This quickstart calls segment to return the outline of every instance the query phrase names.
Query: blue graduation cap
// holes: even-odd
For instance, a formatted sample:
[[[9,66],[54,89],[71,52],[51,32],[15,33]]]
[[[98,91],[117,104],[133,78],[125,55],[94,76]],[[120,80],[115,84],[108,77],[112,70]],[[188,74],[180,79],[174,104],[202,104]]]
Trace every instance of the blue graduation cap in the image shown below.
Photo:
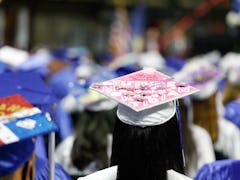
[[[32,138],[33,137],[43,134],[46,134],[57,130],[56,124],[46,115],[42,113],[39,109],[35,107],[26,100],[19,94],[15,94],[13,95],[0,98],[0,155],[0,176],[4,176],[9,174],[15,171],[21,166],[29,159],[33,152],[35,146]]]
[[[0,98],[14,94],[19,94],[21,95],[28,101],[32,104],[38,107],[44,111],[48,111],[45,109],[50,107],[48,106],[51,105],[58,100],[56,98],[51,91],[44,82],[40,75],[34,72],[6,72],[8,73],[4,73],[0,74],[1,83],[0,88]]]
[[[39,108],[44,112],[48,112],[50,111],[52,106],[57,100],[51,91],[46,85],[39,74],[32,72],[10,72],[6,73],[0,74],[1,83],[0,88],[0,98],[8,96],[15,94],[19,94],[21,95],[28,101],[33,105],[38,107]],[[49,148],[48,146],[49,154],[50,171],[49,169],[50,176],[50,179],[53,179],[54,169],[54,151],[55,137],[54,132],[51,132],[50,127],[49,131],[43,133],[50,133],[49,136]],[[21,141],[17,142],[21,144]],[[54,130],[53,125],[52,130]],[[37,132],[36,135],[38,134]]]

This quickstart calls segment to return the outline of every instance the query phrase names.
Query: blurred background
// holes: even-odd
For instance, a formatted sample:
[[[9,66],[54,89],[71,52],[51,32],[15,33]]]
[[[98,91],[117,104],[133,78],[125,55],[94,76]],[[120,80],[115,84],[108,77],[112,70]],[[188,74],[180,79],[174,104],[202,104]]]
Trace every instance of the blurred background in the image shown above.
[[[154,0],[145,1],[133,0],[100,0],[57,0],[29,1],[20,0],[16,1],[12,0],[2,0],[0,7],[0,16],[1,20],[0,43],[10,45],[27,50],[43,46],[53,47],[66,46],[86,46],[92,52],[94,56],[99,56],[108,49],[108,42],[111,30],[111,25],[114,19],[116,6],[123,6],[127,12],[127,20],[130,24],[124,24],[135,30],[131,32],[131,35],[138,34],[143,36],[143,31],[150,27],[157,28],[159,35],[159,40],[162,44],[161,50],[163,54],[170,53],[169,46],[173,46],[172,42],[178,38],[184,37],[187,41],[186,45],[189,50],[187,55],[201,53],[218,48],[223,54],[235,47],[239,41],[239,37],[238,32],[226,25],[226,15],[232,7],[232,2],[229,0],[197,0],[193,1],[187,0],[164,0],[160,1]],[[137,16],[144,18],[139,21]],[[137,6],[144,6],[137,10]]]
[[[204,80],[216,82],[216,88],[202,87],[200,91],[209,95],[203,100],[191,99],[191,104],[184,102],[185,111],[191,111],[194,116],[183,115],[188,125],[183,125],[183,136],[186,150],[187,164],[186,174],[191,177],[195,177],[199,171],[206,163],[210,163],[225,159],[240,159],[240,127],[238,110],[240,106],[240,55],[240,0],[234,0],[79,0],[0,0],[0,74],[12,72],[33,72],[38,74],[49,87],[57,100],[53,118],[59,128],[56,134],[56,144],[55,159],[73,179],[95,172],[108,166],[111,153],[111,139],[116,116],[117,103],[89,90],[90,84],[115,78],[148,67],[152,67],[169,75],[178,77],[179,71],[195,71],[188,77],[179,76],[182,81],[187,80],[194,84]],[[48,159],[47,150],[47,137],[38,136],[39,140],[43,140],[36,145],[36,152],[38,156]],[[195,136],[187,134],[197,132],[195,125],[199,125],[200,130],[210,142],[209,148],[206,144],[196,145],[204,137],[198,134],[195,139],[187,138]],[[199,117],[206,120],[202,124],[192,119],[198,119],[194,114],[203,115],[210,113],[209,117]],[[212,72],[205,72],[217,69],[224,75],[220,77]],[[209,159],[204,153],[213,155]],[[197,150],[202,146],[206,150]],[[234,102],[233,107],[227,103]],[[197,78],[193,77],[196,72]],[[200,67],[200,74],[197,73]],[[201,158],[197,158],[200,153]],[[212,92],[208,93],[209,88]]]

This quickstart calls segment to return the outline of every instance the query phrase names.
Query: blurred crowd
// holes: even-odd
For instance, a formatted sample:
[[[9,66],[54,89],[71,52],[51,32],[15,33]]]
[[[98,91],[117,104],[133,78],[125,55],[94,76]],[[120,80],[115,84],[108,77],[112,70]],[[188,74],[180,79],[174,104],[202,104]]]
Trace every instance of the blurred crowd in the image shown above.
[[[203,179],[210,176],[215,177],[219,176],[226,177],[232,176],[230,168],[235,166],[240,168],[240,117],[239,111],[240,105],[240,53],[234,50],[223,54],[217,50],[210,51],[204,54],[190,55],[189,45],[187,39],[181,31],[174,31],[176,38],[171,42],[166,50],[162,54],[162,42],[159,42],[159,30],[155,27],[150,27],[144,32],[135,33],[134,37],[128,37],[128,32],[119,21],[114,23],[112,30],[108,51],[103,53],[96,58],[89,48],[84,46],[62,46],[53,48],[45,47],[38,47],[28,51],[6,45],[0,47],[0,74],[12,72],[33,72],[39,74],[57,99],[53,119],[59,128],[56,134],[56,147],[54,157],[56,162],[73,178],[84,176],[105,168],[109,166],[111,154],[112,134],[116,118],[116,108],[118,103],[90,89],[91,84],[108,80],[128,74],[146,68],[153,68],[174,78],[178,81],[185,82],[199,89],[199,92],[186,98],[179,99],[182,125],[182,136],[185,159],[185,175],[195,179]],[[35,148],[37,155],[48,159],[47,150],[46,136],[38,136]],[[124,9],[118,8],[118,18],[124,18]]]

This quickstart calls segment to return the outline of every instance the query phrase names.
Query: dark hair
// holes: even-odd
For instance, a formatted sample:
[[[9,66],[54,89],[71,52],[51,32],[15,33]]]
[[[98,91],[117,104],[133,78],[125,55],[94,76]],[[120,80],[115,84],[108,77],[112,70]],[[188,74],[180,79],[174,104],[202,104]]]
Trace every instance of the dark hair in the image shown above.
[[[170,120],[163,124],[155,126],[151,126],[143,128],[126,124],[122,122],[118,119],[116,122],[115,127],[113,134],[112,154],[111,159],[111,165],[118,165],[118,169],[117,180],[136,180],[163,180],[167,179],[167,173],[166,173],[168,169],[173,169],[179,172],[179,173],[183,173],[183,160],[181,147],[180,140],[180,135],[178,123],[176,115],[170,119]]]
[[[75,118],[78,122],[76,124],[75,134],[75,138],[71,152],[71,159],[74,166],[81,170],[85,168],[89,163],[93,161],[97,163],[97,169],[102,169],[107,167],[109,163],[107,153],[107,134],[112,132],[112,128],[114,120],[115,109],[112,110],[95,112],[85,110],[84,112],[78,114]]]

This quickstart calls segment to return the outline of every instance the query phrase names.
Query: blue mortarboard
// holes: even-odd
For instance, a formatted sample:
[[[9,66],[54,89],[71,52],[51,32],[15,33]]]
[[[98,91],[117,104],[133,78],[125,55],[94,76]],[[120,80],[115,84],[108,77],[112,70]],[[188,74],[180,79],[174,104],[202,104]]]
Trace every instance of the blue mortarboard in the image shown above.
[[[20,94],[28,101],[32,104],[40,108],[41,109],[48,105],[53,104],[57,100],[51,91],[45,83],[39,74],[32,72],[10,72],[6,73],[0,74],[1,83],[0,88],[0,98],[14,94]]]

